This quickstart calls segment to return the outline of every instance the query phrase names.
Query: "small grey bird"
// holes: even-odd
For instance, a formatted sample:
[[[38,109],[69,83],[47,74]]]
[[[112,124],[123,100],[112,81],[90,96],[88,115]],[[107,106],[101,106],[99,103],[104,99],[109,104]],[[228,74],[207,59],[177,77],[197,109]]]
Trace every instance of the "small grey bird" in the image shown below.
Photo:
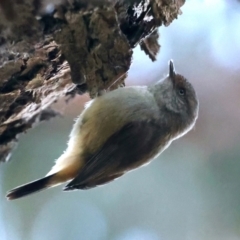
[[[190,130],[194,125],[198,115],[198,100],[194,89],[190,83],[182,76],[175,73],[173,62],[169,62],[169,73],[167,77],[150,86],[139,86],[120,88],[105,94],[90,101],[75,123],[71,132],[70,137],[66,151],[59,157],[51,170],[45,177],[30,183],[18,187],[8,192],[7,197],[9,200],[19,198],[29,194],[67,182],[64,191],[79,189],[89,189],[109,182],[121,176],[129,171],[137,168],[148,163],[168,147],[172,141],[182,136]]]

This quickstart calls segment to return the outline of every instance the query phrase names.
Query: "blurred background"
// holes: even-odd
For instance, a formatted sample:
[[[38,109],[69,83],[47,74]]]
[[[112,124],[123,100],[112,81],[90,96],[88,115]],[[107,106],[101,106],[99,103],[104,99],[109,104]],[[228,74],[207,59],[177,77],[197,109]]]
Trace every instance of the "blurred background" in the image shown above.
[[[173,59],[177,71],[187,77],[194,85],[200,99],[200,111],[199,118],[193,131],[175,142],[156,160],[146,167],[140,168],[105,186],[86,191],[79,191],[63,193],[60,186],[13,202],[6,201],[5,196],[6,191],[16,186],[43,176],[48,172],[54,161],[64,150],[74,120],[81,112],[85,102],[89,100],[88,96],[81,96],[66,104],[63,100],[54,106],[63,112],[64,116],[42,124],[21,137],[20,142],[9,163],[0,165],[0,240],[155,240],[240,240],[240,2],[236,0],[188,0],[182,8],[183,14],[168,27],[160,27],[160,39],[161,49],[157,62],[153,63],[137,46],[134,52],[133,63],[126,81],[127,85],[143,85],[156,81],[167,73],[169,59]]]

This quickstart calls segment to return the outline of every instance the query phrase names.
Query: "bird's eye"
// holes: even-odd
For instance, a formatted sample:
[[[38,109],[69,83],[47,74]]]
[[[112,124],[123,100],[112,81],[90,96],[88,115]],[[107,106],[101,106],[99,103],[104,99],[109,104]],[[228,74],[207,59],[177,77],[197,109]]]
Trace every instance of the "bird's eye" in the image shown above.
[[[183,94],[184,96],[186,92],[184,88],[179,88],[178,90],[179,94],[183,96]]]

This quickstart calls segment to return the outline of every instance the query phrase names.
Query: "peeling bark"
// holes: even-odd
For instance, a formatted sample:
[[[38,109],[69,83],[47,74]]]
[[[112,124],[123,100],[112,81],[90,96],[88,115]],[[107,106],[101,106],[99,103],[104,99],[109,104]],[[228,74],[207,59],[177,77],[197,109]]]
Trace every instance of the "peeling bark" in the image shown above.
[[[72,97],[76,94],[84,94],[87,90],[93,99],[104,90],[111,90],[124,85],[124,80],[131,64],[132,56],[132,49],[139,43],[143,51],[154,61],[159,50],[157,28],[162,25],[168,26],[180,13],[180,7],[184,4],[184,0],[124,0],[106,1],[66,0],[45,1],[35,0],[0,0],[0,161],[7,161],[16,142],[19,134],[34,126],[40,121],[46,120],[59,114],[50,108],[52,103],[65,96]]]

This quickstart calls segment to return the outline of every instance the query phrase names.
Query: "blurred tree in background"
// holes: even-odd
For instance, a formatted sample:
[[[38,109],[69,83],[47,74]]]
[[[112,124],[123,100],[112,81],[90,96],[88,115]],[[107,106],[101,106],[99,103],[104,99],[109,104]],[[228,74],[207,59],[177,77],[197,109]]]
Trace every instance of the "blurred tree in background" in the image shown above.
[[[81,113],[84,105],[90,98],[86,95],[77,97],[67,104],[63,101],[56,104],[55,108],[64,112],[64,116],[42,124],[20,137],[20,142],[9,163],[1,165],[0,172],[0,240],[40,240],[44,239],[59,240],[72,239],[93,240],[240,240],[240,130],[239,126],[240,118],[240,30],[240,1],[230,0],[188,0],[182,8],[183,14],[167,28],[159,28],[161,50],[154,64],[137,46],[134,50],[133,61],[126,81],[126,85],[144,85],[155,81],[167,74],[167,61],[173,59],[178,72],[187,77],[194,85],[200,99],[200,114],[194,130],[181,139],[175,142],[153,163],[130,173],[108,185],[87,191],[81,191],[62,193],[60,187],[43,192],[12,202],[7,202],[4,197],[7,190],[18,185],[40,177],[45,174],[65,148],[74,118]]]

